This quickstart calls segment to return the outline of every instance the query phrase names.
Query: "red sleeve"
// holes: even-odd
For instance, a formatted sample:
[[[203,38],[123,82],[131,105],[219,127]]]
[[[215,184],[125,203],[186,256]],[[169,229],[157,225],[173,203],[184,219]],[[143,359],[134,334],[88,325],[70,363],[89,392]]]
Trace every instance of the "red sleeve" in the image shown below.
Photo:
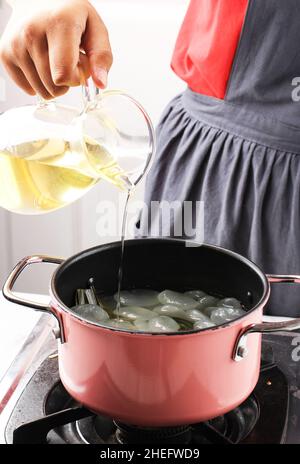
[[[189,7],[178,37],[171,65],[176,74],[185,81],[192,90],[199,93],[223,99],[225,95],[228,81],[246,14],[249,0],[192,0]]]

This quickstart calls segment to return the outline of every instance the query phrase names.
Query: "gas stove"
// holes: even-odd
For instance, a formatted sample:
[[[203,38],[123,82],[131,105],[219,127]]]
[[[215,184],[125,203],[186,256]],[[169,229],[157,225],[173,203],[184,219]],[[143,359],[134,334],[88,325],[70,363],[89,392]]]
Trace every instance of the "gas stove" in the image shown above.
[[[5,376],[0,383],[0,392],[2,400],[0,404],[0,438],[2,443],[17,444],[23,443],[46,444],[120,444],[172,444],[196,446],[202,444],[227,444],[300,443],[300,335],[296,333],[263,336],[261,372],[258,383],[254,391],[242,405],[223,416],[216,418],[204,423],[176,427],[152,428],[142,428],[116,421],[112,418],[94,414],[71,398],[60,382],[55,340],[52,336],[48,319],[45,330],[45,316],[43,316],[29,339]]]

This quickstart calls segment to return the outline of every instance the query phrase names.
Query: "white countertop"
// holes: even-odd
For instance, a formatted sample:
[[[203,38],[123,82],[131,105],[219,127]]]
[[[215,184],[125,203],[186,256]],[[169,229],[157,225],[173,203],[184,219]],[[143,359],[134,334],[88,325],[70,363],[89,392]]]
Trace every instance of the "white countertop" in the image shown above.
[[[13,360],[22,347],[23,344],[41,316],[40,312],[32,310],[28,308],[16,305],[9,302],[3,297],[0,291],[0,379],[2,378]],[[25,298],[35,300],[41,302],[49,302],[49,296],[43,295],[38,295],[22,294]]]

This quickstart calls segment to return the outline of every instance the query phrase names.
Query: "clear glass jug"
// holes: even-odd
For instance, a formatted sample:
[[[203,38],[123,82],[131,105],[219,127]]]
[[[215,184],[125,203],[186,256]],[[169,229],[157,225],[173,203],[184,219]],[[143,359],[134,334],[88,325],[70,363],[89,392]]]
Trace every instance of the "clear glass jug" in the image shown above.
[[[142,106],[134,99],[122,91],[113,90],[99,91],[90,80],[83,88],[84,107],[82,112],[70,107],[63,106],[54,101],[47,102],[40,100],[38,104],[12,109],[0,115],[0,207],[21,214],[40,214],[55,210],[69,204],[82,196],[101,179],[105,179],[121,189],[129,190],[136,186],[146,173],[155,150],[154,133],[150,118]]]

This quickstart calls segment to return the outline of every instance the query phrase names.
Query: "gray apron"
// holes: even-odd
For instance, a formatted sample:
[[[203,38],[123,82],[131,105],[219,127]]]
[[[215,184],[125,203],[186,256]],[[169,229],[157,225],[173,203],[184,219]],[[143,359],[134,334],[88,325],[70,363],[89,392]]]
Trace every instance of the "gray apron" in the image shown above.
[[[145,199],[146,206],[137,225],[137,236],[164,235],[159,212],[151,211],[151,202],[179,202],[190,201],[194,206],[198,202],[203,202],[205,215],[201,219],[204,229],[204,242],[222,246],[235,251],[251,259],[267,273],[300,274],[300,103],[292,101],[292,80],[300,74],[300,0],[250,0],[244,25],[224,100],[197,94],[188,89],[182,94],[173,99],[164,112],[157,129],[157,155],[147,179]],[[272,287],[272,295],[266,313],[277,315],[300,316],[300,284],[280,284]],[[173,227],[177,220],[175,211],[172,218]],[[193,210],[193,216],[198,215],[196,206]],[[202,226],[196,217],[197,228]],[[173,228],[169,235],[176,235]]]

